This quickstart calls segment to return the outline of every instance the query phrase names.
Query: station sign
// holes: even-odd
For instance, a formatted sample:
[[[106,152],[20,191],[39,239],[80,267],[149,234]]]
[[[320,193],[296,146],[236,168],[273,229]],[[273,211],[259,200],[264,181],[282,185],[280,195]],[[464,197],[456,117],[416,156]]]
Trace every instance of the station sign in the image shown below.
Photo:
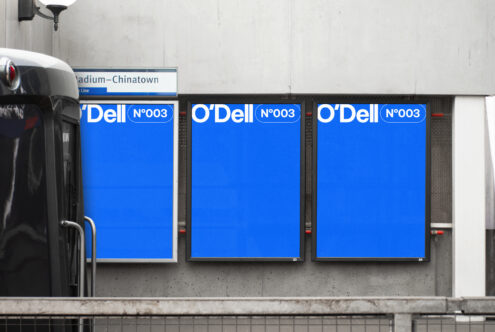
[[[81,97],[88,96],[95,97],[118,96],[177,96],[177,70],[173,68],[167,69],[85,69],[79,68],[74,70],[79,88],[79,93]]]

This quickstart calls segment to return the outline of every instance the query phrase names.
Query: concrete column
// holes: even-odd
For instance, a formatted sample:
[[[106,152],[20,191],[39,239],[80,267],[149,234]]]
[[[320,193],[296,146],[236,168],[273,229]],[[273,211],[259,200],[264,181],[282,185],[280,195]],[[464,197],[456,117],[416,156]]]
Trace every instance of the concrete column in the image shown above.
[[[453,115],[453,142],[452,146],[453,152],[453,297],[472,296],[485,296],[485,176],[485,164],[486,126],[485,97],[467,97],[455,97]]]
[[[411,332],[412,330],[412,315],[410,314],[395,314],[394,317],[394,332]]]

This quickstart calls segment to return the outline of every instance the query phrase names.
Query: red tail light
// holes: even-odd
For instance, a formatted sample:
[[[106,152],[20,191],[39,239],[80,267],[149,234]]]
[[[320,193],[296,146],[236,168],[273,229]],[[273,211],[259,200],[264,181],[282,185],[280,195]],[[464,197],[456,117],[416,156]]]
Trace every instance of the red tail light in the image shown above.
[[[11,63],[8,68],[8,78],[10,82],[13,82],[15,80],[17,73],[16,75],[16,70],[14,66]]]
[[[0,77],[2,82],[9,88],[13,90],[17,89],[20,84],[20,76],[16,66],[10,59],[6,58],[0,58]]]

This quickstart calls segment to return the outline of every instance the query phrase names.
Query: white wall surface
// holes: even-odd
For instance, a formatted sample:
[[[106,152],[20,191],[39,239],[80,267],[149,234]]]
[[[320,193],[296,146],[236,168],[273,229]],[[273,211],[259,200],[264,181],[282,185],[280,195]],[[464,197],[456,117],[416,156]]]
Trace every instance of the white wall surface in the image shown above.
[[[453,296],[457,297],[468,296],[485,296],[486,246],[486,212],[485,199],[486,195],[485,180],[486,154],[486,121],[485,98],[481,97],[456,97],[454,103],[452,130],[453,138],[452,142],[453,154]]]
[[[494,176],[495,172],[494,166],[495,156],[495,96],[486,97],[486,102],[487,124],[486,128],[487,132],[487,137],[486,170],[486,216],[486,229],[495,230],[495,180]]]
[[[44,53],[50,55],[52,54],[52,40],[53,22],[40,18],[36,16],[33,21],[28,21],[18,22],[18,4],[17,0],[0,0],[0,47],[20,49]],[[48,14],[47,10],[43,10]]]
[[[334,94],[416,94],[488,95],[495,92],[495,0],[352,0],[141,0],[80,0],[61,15],[60,33],[56,42],[55,55],[78,67],[179,67],[179,93],[311,93]]]

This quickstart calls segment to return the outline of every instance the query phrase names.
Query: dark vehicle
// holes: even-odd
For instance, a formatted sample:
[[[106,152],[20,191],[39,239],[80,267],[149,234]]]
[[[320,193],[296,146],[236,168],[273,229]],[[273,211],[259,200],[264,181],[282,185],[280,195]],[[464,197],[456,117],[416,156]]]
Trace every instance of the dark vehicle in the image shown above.
[[[83,232],[84,220],[81,179],[79,111],[77,82],[74,73],[67,64],[55,58],[37,53],[0,48],[0,296],[81,296],[85,290],[84,283],[84,245]]]

